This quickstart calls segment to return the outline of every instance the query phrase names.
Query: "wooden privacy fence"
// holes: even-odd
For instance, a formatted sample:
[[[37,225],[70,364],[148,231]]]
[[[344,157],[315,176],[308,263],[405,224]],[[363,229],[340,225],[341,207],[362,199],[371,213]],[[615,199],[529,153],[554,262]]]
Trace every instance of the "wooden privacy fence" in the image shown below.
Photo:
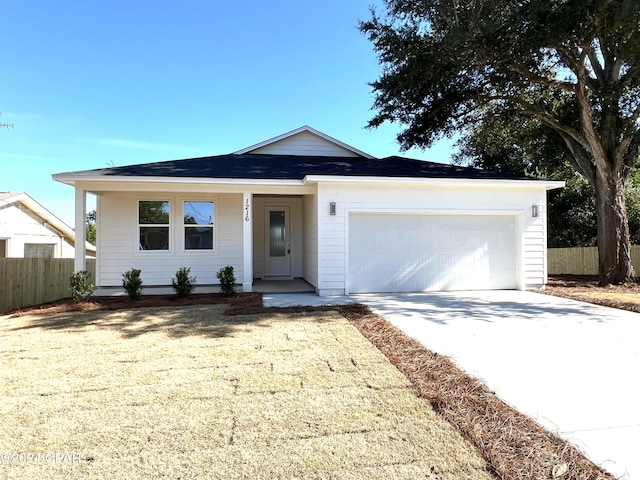
[[[0,314],[11,310],[40,304],[70,297],[70,277],[74,270],[74,259],[44,258],[0,258]],[[87,269],[91,274],[92,280],[95,284],[95,259],[87,259]]]
[[[575,248],[549,248],[547,252],[548,266],[548,271],[549,275],[560,274],[588,275],[598,275],[598,258],[597,247],[577,247]],[[640,245],[635,245],[631,247],[631,254],[632,264],[637,275],[640,274]]]

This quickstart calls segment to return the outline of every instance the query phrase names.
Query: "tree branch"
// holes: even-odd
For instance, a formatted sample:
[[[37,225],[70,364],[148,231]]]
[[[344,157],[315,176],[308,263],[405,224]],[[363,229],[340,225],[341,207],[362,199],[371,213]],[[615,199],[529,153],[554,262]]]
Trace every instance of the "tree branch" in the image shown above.
[[[604,85],[605,81],[605,74],[602,66],[598,58],[597,54],[592,46],[588,46],[587,53],[589,60],[589,62],[598,81],[600,85]]]
[[[541,85],[560,88],[565,91],[572,92],[574,91],[574,84],[570,82],[561,81],[547,78],[536,74],[517,64],[511,64],[510,67],[513,71],[523,76],[532,82]]]

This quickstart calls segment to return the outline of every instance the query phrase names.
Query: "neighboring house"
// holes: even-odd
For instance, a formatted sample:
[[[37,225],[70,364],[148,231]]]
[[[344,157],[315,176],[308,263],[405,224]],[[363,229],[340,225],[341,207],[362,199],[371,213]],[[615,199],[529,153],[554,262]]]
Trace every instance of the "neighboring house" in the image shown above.
[[[96,284],[102,287],[121,285],[122,273],[133,267],[141,269],[144,285],[168,285],[179,267],[189,266],[200,284],[218,284],[216,272],[231,264],[244,291],[251,291],[254,278],[273,279],[304,278],[321,295],[367,292],[399,292],[474,289],[525,289],[546,284],[546,192],[564,183],[509,176],[475,169],[397,157],[379,159],[306,126],[233,153],[233,154],[57,174],[52,178],[76,188],[76,218],[85,212],[86,191],[97,195],[98,245]],[[82,248],[76,258],[76,269],[83,268]]]
[[[0,192],[0,258],[14,257],[21,258],[75,258],[75,232],[61,220],[25,193]],[[96,256],[95,246],[85,243],[84,254],[88,256]]]

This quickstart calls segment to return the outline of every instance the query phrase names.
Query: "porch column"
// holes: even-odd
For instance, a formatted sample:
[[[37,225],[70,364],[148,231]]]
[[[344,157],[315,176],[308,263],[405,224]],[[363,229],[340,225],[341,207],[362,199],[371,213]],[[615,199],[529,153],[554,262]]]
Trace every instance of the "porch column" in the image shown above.
[[[86,242],[86,191],[76,186],[75,189],[75,251],[74,272],[86,270],[86,250],[85,246]]]
[[[243,275],[243,282],[242,286],[243,292],[252,292],[253,274],[253,229],[252,225],[253,221],[252,198],[252,193],[248,192],[244,192],[243,195]]]

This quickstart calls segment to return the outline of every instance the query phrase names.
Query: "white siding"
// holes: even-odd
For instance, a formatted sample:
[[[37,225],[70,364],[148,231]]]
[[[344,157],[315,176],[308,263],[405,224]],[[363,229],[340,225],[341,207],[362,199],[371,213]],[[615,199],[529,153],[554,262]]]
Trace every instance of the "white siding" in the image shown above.
[[[254,263],[253,267],[254,273],[254,277],[259,278],[264,277],[265,253],[265,207],[281,207],[286,206],[290,207],[291,251],[291,275],[294,277],[303,277],[302,258],[303,258],[302,225],[302,198],[295,197],[254,196],[253,203],[253,227]]]
[[[62,235],[58,233],[51,226],[45,226],[45,222],[41,218],[19,203],[15,203],[0,209],[0,239],[6,240],[6,257],[24,258],[25,244],[53,245],[55,258],[74,258],[74,247],[65,240]]]
[[[302,132],[297,134],[251,151],[252,154],[296,155],[305,156],[329,156],[358,157],[355,153],[347,149],[341,147],[318,136],[308,132]]]
[[[517,246],[519,258],[514,259],[519,269],[519,289],[543,285],[546,280],[546,257],[544,253],[546,232],[545,218],[531,218],[531,205],[546,205],[546,192],[544,187],[519,188],[513,187],[461,187],[453,185],[433,186],[419,186],[412,184],[354,185],[325,183],[318,186],[318,266],[318,290],[321,295],[340,294],[345,292],[348,272],[348,220],[350,212],[390,213],[483,214],[517,215],[521,224],[517,226],[518,233]],[[336,202],[338,213],[334,216],[329,216],[329,202]]]
[[[167,194],[163,193],[138,195],[129,193],[107,193],[100,196],[98,207],[98,233],[99,263],[97,267],[97,285],[103,287],[121,285],[123,273],[132,268],[142,269],[141,275],[145,285],[169,285],[177,270],[182,266],[191,267],[191,274],[197,276],[197,285],[219,284],[216,274],[223,266],[233,265],[237,282],[243,283],[243,260],[242,229],[243,215],[241,194]],[[170,251],[138,251],[138,231],[137,216],[139,200],[162,200],[171,202],[171,210]],[[185,200],[215,201],[215,251],[184,251],[183,244],[182,203]]]
[[[317,287],[318,283],[318,215],[317,206],[318,204],[316,195],[307,195],[303,197],[302,231],[303,229],[303,278],[312,285]]]

